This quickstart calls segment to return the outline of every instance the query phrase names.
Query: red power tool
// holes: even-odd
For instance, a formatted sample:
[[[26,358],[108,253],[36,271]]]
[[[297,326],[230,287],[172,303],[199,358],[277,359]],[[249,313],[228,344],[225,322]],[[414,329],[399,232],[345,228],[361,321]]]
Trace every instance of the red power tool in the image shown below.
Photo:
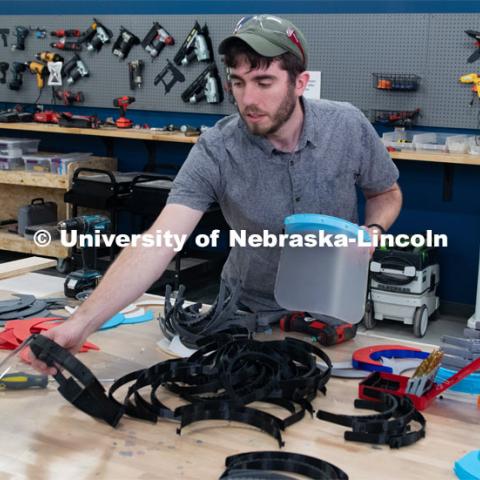
[[[113,100],[113,106],[120,108],[120,118],[116,119],[115,123],[118,128],[132,128],[133,122],[125,116],[128,105],[132,104],[135,100],[135,97],[126,96],[122,96],[117,98]]]
[[[355,337],[356,333],[356,326],[346,323],[329,324],[321,320],[313,318],[304,312],[293,312],[281,318],[280,323],[280,328],[284,331],[288,331],[305,333],[315,338],[317,342],[324,346],[330,346],[345,342]]]

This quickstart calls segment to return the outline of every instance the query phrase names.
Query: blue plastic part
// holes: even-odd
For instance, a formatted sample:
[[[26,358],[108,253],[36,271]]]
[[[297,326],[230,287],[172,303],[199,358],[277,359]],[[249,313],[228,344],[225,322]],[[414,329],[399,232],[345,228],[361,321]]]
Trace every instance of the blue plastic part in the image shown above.
[[[480,373],[471,374],[456,384],[452,386],[449,390],[455,391],[461,393],[471,394],[476,395],[480,395]],[[438,371],[435,379],[435,383],[439,384],[444,382],[452,376],[457,373],[457,371],[444,368],[445,367],[440,367]]]
[[[144,323],[153,320],[154,316],[153,311],[151,310],[147,310],[144,315],[129,318],[127,317],[124,318],[123,324],[131,324]]]
[[[123,314],[119,313],[118,313],[104,323],[98,330],[104,330],[113,328],[123,323],[125,318]]]
[[[480,480],[480,450],[476,450],[468,453],[463,457],[455,462],[454,467],[454,472],[460,480]]]
[[[428,352],[419,351],[411,350],[390,350],[387,349],[383,350],[379,350],[371,354],[370,357],[372,360],[377,361],[381,360],[381,357],[390,358],[399,358],[397,359],[412,358],[424,359],[430,356]],[[377,372],[393,373],[393,369],[391,367],[383,365],[372,364],[352,359],[352,363],[353,367],[357,369],[370,371],[374,372],[379,371]]]
[[[310,231],[308,232],[324,230],[326,234],[342,234],[346,235],[350,238],[357,238],[360,227],[353,223],[337,217],[319,214],[296,214],[286,217],[284,221],[286,233],[290,234]],[[364,236],[365,241],[370,241],[370,237],[367,231],[365,231]]]

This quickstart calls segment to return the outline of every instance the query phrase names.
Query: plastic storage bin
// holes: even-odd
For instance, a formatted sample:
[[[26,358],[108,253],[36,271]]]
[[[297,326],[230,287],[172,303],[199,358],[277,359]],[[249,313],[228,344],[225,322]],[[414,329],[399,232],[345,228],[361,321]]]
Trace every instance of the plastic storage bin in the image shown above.
[[[355,324],[360,322],[364,314],[370,256],[368,247],[348,242],[348,246],[324,246],[320,245],[296,247],[287,245],[282,249],[275,285],[275,298],[280,306],[290,311],[305,311],[313,315],[324,315]],[[314,234],[317,238],[321,229],[327,234],[343,234],[347,239],[356,238],[361,227],[345,220],[330,216],[315,214],[296,214],[285,218],[285,233],[290,234]],[[364,232],[365,240],[369,240],[368,232]]]
[[[40,141],[39,139],[20,139],[16,138],[0,137],[0,154],[14,155],[20,157],[25,153],[33,153],[38,152],[38,148]]]
[[[400,128],[392,132],[386,132],[382,134],[382,139],[383,144],[387,147],[391,147],[399,151],[414,151],[413,138],[413,133]]]
[[[33,154],[23,155],[23,158],[25,162],[25,168],[27,171],[40,172],[51,172],[51,162],[56,156],[52,154],[44,153],[31,153]]]
[[[455,135],[447,137],[446,142],[447,149],[449,153],[453,153],[464,154],[468,152],[469,145],[468,144],[468,135]]]
[[[56,174],[63,175],[67,175],[67,168],[69,163],[74,162],[79,162],[87,159],[93,154],[86,152],[74,152],[70,153],[60,154],[51,160],[51,172]]]
[[[472,155],[480,155],[480,136],[471,136],[467,138],[468,149],[468,153]]]
[[[413,136],[413,143],[416,151],[427,151],[431,153],[447,153],[448,151],[446,142],[448,135],[444,134],[439,134],[431,132],[426,133],[418,134]]]
[[[0,170],[23,170],[25,167],[24,161],[22,157],[14,153],[12,154],[0,154]]]

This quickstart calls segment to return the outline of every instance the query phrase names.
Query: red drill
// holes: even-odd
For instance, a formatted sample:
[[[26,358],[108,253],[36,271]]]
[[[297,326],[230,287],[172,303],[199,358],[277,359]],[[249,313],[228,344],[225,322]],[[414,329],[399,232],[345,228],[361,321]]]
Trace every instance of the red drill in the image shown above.
[[[315,338],[322,346],[332,346],[349,340],[355,337],[356,331],[356,326],[347,323],[341,322],[334,324],[330,324],[318,319],[313,318],[303,312],[293,312],[281,318],[280,323],[280,328],[284,331],[289,331],[305,333]]]
[[[132,127],[133,123],[130,119],[126,118],[126,111],[129,105],[135,102],[135,97],[126,96],[122,96],[117,98],[113,100],[113,106],[120,108],[120,118],[116,119],[115,123],[118,128],[128,128]]]

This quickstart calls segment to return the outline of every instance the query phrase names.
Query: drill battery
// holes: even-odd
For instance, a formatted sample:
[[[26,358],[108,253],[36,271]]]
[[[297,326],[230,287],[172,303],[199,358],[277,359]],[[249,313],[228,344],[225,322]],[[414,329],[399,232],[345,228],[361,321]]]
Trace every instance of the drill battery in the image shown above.
[[[338,321],[332,324],[321,320],[313,318],[306,312],[293,312],[281,318],[280,323],[280,328],[286,332],[297,332],[304,333],[314,338],[320,344],[324,346],[330,346],[342,343],[355,337],[356,333],[356,326],[351,324]]]

